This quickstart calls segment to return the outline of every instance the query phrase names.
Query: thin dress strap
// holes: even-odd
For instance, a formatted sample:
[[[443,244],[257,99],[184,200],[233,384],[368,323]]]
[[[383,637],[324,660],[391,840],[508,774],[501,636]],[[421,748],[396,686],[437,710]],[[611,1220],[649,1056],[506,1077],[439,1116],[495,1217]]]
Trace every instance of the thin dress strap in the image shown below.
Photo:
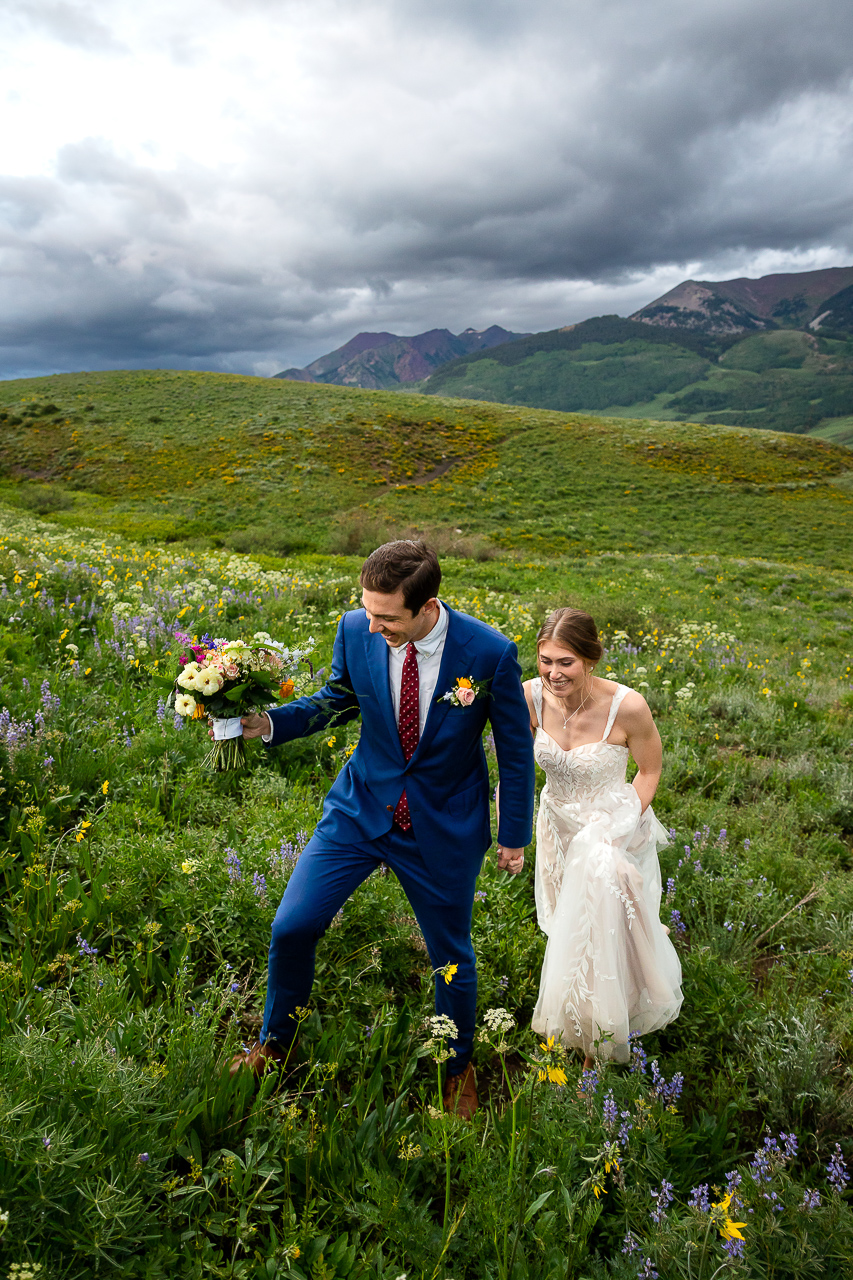
[[[620,684],[613,696],[605,729],[601,741],[603,742],[608,739],[613,727],[620,703],[625,695],[628,691],[628,687]]]
[[[542,727],[542,681],[541,677],[535,677],[531,683],[531,688],[535,710],[539,727]]]

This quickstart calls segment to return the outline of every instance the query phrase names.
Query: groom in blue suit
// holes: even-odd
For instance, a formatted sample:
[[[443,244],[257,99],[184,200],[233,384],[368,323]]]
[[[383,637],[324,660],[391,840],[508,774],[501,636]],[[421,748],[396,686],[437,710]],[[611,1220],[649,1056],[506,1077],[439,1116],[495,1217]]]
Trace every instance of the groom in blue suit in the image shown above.
[[[489,779],[481,735],[491,722],[501,782],[497,865],[515,875],[523,868],[523,848],[531,840],[534,770],[529,714],[522,689],[515,645],[486,624],[449,608],[438,599],[441,571],[435,554],[422,543],[405,540],[380,546],[366,561],[360,575],[363,608],[344,614],[335,639],[330,679],[318,693],[243,720],[244,737],[261,737],[273,746],[362,716],[361,740],[327,795],[321,820],[294,869],[273,922],[266,1007],[260,1039],[246,1054],[235,1058],[232,1071],[244,1066],[258,1073],[274,1063],[285,1062],[296,1031],[295,1009],[307,1005],[313,981],[315,946],[338,910],[359,884],[384,862],[395,872],[411,904],[423,934],[434,970],[458,965],[451,982],[436,978],[436,1011],[451,1018],[456,1028],[445,1088],[445,1105],[469,1118],[478,1104],[471,1061],[475,1023],[476,965],[470,934],[474,888],[483,857],[490,844]]]

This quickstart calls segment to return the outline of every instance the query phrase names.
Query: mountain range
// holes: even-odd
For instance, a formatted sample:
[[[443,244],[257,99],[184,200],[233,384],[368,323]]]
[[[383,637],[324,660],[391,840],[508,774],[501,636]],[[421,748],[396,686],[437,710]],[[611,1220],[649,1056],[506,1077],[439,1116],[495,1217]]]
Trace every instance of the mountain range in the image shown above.
[[[529,335],[509,332],[496,324],[484,330],[467,329],[456,335],[446,329],[435,329],[410,337],[401,336],[386,332],[358,334],[343,346],[300,369],[291,368],[273,376],[278,378],[372,389],[389,389],[404,383],[410,384],[426,377],[437,368],[456,358],[519,339]]]
[[[630,319],[658,326],[720,334],[733,334],[762,331],[780,327],[850,328],[853,297],[853,266],[807,272],[771,274],[754,280],[743,277],[721,282],[687,280],[632,315]]]
[[[290,370],[276,376],[374,389],[394,389],[572,412],[585,411],[613,417],[700,421],[813,434],[853,445],[853,266],[809,272],[768,275],[757,280],[685,281],[627,318],[602,316],[547,332],[525,335],[511,334],[497,326],[453,336],[448,330],[433,330],[411,338],[365,333],[303,370]]]

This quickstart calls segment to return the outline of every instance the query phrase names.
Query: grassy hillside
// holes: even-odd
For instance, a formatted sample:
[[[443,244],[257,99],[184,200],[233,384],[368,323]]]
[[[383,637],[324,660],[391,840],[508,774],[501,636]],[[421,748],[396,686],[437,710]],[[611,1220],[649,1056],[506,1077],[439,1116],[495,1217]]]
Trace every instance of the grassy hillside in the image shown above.
[[[0,495],[69,528],[84,526],[142,539],[196,539],[201,546],[225,545],[253,553],[357,552],[396,532],[427,531],[444,549],[582,556],[604,552],[731,553],[831,566],[853,564],[853,493],[848,485],[851,453],[831,441],[691,423],[631,421],[592,415],[573,415],[389,392],[373,392],[219,374],[145,371],[70,375],[0,383]],[[721,376],[759,377],[754,371],[720,365]]]
[[[425,394],[449,395],[569,411],[607,412],[610,416],[692,420],[806,433],[853,413],[853,337],[828,338],[795,330],[776,330],[735,340],[685,333],[604,317],[564,330],[558,330],[450,362],[418,386]]]

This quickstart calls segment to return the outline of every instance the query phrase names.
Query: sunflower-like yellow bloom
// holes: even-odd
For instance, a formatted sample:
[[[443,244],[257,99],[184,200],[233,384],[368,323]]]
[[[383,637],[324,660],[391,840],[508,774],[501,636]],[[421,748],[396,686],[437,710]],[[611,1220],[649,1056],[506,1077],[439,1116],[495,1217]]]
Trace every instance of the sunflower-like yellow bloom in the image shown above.
[[[727,1240],[737,1239],[742,1241],[744,1238],[740,1229],[746,1226],[746,1222],[732,1222],[728,1212],[733,1193],[730,1192],[721,1202],[712,1205],[712,1210],[719,1211],[714,1216],[715,1224],[722,1237]]]

